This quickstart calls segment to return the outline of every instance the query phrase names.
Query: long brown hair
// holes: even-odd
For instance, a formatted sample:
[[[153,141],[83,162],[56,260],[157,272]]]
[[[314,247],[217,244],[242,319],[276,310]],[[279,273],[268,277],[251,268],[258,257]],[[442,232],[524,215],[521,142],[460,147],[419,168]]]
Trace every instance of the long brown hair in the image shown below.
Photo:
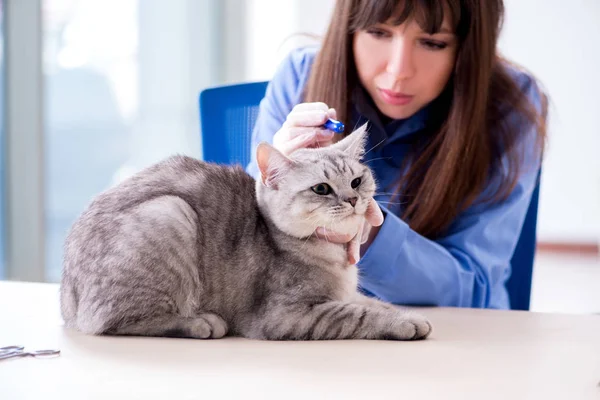
[[[414,17],[425,32],[434,33],[441,27],[445,12],[449,12],[459,43],[454,71],[437,104],[436,114],[438,121],[410,157],[406,172],[398,179],[397,194],[404,205],[403,217],[414,230],[425,236],[432,238],[442,235],[458,214],[478,201],[499,201],[506,198],[514,188],[526,162],[542,154],[546,138],[546,98],[534,81],[540,97],[541,111],[531,103],[507,70],[508,62],[499,55],[496,47],[503,20],[504,8],[502,0],[447,0],[443,1],[407,0],[337,0],[332,20],[314,64],[305,92],[305,101],[321,101],[336,109],[338,118],[346,122],[352,114],[351,94],[360,83],[354,62],[352,39],[354,32],[391,19],[395,25]],[[535,149],[523,149],[524,136],[531,133],[531,128],[535,128]],[[509,123],[508,114],[519,116],[519,123]],[[493,193],[483,197],[484,188],[493,187]],[[502,165],[503,159],[508,161],[507,167]]]

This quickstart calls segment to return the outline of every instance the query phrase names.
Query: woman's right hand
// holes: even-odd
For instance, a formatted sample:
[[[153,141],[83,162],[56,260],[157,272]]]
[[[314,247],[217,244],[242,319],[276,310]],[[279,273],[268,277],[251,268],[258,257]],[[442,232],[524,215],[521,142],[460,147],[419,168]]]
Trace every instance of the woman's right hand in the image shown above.
[[[301,103],[295,106],[290,113],[279,131],[274,135],[273,142],[273,146],[284,154],[288,155],[301,148],[324,147],[333,143],[334,132],[322,127],[328,118],[336,119],[336,113],[334,109],[321,102],[316,102],[312,103]]]

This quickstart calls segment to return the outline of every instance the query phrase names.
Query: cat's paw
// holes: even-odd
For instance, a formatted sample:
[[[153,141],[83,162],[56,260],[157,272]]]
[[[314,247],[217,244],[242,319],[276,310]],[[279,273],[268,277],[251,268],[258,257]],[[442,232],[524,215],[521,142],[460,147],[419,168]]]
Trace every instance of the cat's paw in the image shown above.
[[[428,338],[432,331],[432,325],[425,316],[417,313],[409,312],[411,313],[401,313],[394,322],[391,334],[392,338],[398,340],[416,340]]]
[[[224,337],[227,333],[228,329],[227,323],[218,315],[211,313],[205,313],[200,315],[191,322],[190,327],[193,337],[204,339],[212,338],[216,339]]]

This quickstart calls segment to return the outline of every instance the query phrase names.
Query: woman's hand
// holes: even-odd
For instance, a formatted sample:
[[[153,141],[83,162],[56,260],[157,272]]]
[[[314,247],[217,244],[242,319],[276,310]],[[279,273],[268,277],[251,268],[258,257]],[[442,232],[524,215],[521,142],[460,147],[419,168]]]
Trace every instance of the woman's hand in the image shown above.
[[[330,242],[343,244],[347,243],[347,252],[349,264],[355,264],[359,261],[361,245],[368,242],[372,242],[379,229],[374,227],[378,227],[383,224],[384,218],[381,209],[373,197],[370,201],[365,214],[365,219],[361,228],[356,235],[352,236],[349,234],[342,234],[331,231],[321,227],[316,229],[315,234],[318,238],[327,240]]]
[[[300,148],[325,147],[333,143],[334,132],[322,127],[328,118],[337,119],[335,109],[328,107],[326,103],[318,102],[311,103],[301,103],[295,106],[287,117],[280,130],[274,135],[273,146],[287,156]],[[356,264],[360,258],[360,246],[376,234],[371,228],[380,226],[383,222],[383,215],[376,201],[372,198],[365,214],[365,219],[357,234],[353,236],[338,233],[321,228],[317,228],[315,235],[320,238],[336,243],[348,244],[347,249],[349,264]]]
[[[290,113],[279,131],[274,135],[273,142],[273,146],[285,155],[291,154],[292,152],[301,148],[320,147],[324,147],[333,143],[334,133],[327,129],[323,128],[323,124],[330,118],[336,119],[336,113],[334,109],[328,107],[325,103],[319,102],[313,103],[301,103],[295,106]]]

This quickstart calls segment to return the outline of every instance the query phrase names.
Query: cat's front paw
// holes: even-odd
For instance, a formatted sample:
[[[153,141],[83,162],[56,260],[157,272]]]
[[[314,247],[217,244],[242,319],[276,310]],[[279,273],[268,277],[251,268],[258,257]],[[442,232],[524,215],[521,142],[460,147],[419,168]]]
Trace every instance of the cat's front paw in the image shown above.
[[[204,339],[212,338],[213,339],[218,339],[224,337],[228,331],[227,323],[218,315],[211,313],[204,313],[197,316],[197,318],[192,319],[190,323],[190,329],[192,333],[192,337]]]
[[[397,317],[392,326],[391,338],[398,340],[416,340],[428,338],[432,331],[432,326],[428,319],[420,314],[411,312],[409,313],[402,313]]]

